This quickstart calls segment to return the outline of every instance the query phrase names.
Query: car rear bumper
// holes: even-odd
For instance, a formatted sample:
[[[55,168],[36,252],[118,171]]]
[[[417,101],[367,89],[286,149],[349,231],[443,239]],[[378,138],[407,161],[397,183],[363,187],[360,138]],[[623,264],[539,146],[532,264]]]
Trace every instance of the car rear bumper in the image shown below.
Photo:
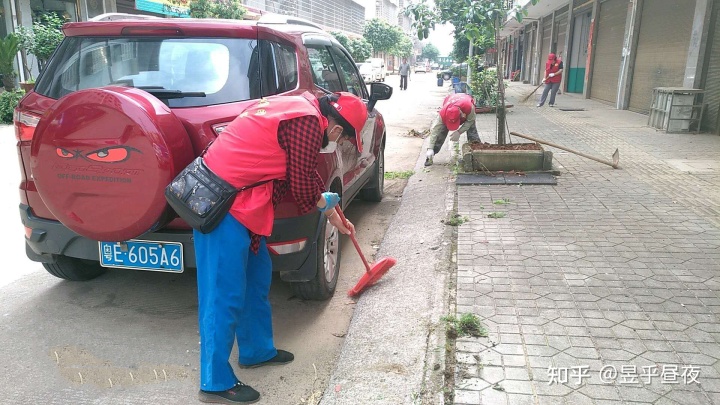
[[[23,225],[28,229],[29,235],[26,239],[26,255],[35,262],[54,263],[59,255],[82,259],[99,261],[99,250],[98,241],[81,236],[71,230],[58,221],[44,219],[34,216],[29,206],[20,203],[20,214]],[[274,272],[278,272],[284,281],[308,281],[314,277],[318,267],[317,254],[309,254],[317,251],[317,233],[320,217],[318,212],[312,212],[304,216],[275,220],[273,234],[268,240],[268,244],[286,241],[296,241],[307,240],[303,248],[293,252],[284,254],[271,254]],[[141,235],[136,239],[155,241],[180,242],[183,246],[184,266],[188,268],[196,268],[195,255],[192,232],[187,230],[162,230]]]

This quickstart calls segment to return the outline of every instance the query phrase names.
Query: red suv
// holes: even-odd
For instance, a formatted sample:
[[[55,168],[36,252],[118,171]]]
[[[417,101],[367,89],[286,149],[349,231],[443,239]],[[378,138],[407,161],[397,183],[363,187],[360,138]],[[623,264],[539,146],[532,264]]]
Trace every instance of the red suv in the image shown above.
[[[167,184],[253,100],[310,92],[319,97],[327,92],[350,91],[367,101],[370,113],[362,134],[362,154],[356,144],[345,144],[332,154],[321,154],[318,171],[326,182],[327,189],[341,194],[344,207],[356,196],[376,202],[383,198],[385,127],[382,115],[373,108],[376,101],[390,98],[393,89],[375,82],[369,92],[348,52],[331,36],[309,22],[277,16],[256,21],[175,19],[153,19],[114,15],[101,20],[66,24],[63,28],[66,37],[49,62],[32,91],[23,98],[14,115],[22,175],[20,214],[26,230],[26,251],[29,259],[40,262],[52,275],[69,280],[89,280],[112,268],[181,272],[196,265],[191,230],[166,204],[163,191]],[[317,211],[301,216],[290,192],[277,208],[273,234],[268,241],[275,269],[285,281],[292,282],[299,296],[308,299],[326,299],[334,293],[339,270],[339,234]]]

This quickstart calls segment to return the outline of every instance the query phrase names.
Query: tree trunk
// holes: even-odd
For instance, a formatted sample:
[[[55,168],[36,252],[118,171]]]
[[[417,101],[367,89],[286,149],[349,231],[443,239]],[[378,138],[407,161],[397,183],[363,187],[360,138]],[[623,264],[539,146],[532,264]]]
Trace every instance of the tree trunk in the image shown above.
[[[496,107],[497,131],[497,145],[506,145],[505,130],[505,113],[504,82],[502,72],[502,64],[499,51],[499,16],[495,21],[495,47],[497,59],[496,72],[498,80],[498,91],[499,97],[498,104]]]

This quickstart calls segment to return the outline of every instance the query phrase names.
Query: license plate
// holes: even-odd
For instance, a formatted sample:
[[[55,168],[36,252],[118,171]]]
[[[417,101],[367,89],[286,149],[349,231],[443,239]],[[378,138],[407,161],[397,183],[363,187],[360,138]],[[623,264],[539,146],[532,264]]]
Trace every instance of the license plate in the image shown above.
[[[100,264],[104,267],[122,268],[129,269],[181,273],[184,269],[182,244],[174,242],[159,242],[149,241],[131,240],[124,242],[99,242],[100,256]]]

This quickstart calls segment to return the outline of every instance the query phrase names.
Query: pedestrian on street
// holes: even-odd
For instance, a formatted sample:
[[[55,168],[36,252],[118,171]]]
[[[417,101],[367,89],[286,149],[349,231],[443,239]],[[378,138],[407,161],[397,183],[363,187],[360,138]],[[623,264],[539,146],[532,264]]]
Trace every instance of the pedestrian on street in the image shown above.
[[[355,228],[349,221],[344,224],[335,211],[340,199],[337,193],[325,192],[324,183],[317,171],[319,152],[329,152],[349,138],[354,138],[361,149],[360,133],[367,117],[367,108],[361,99],[347,92],[329,94],[318,99],[307,92],[301,95],[259,100],[234,120],[211,145],[204,156],[205,165],[236,188],[268,181],[239,193],[229,212],[214,230],[206,234],[194,230],[198,293],[200,345],[200,401],[205,402],[233,404],[255,402],[261,396],[256,390],[238,380],[229,361],[233,343],[237,339],[240,368],[287,364],[294,359],[294,354],[274,347],[269,291],[272,275],[271,262],[265,239],[271,234],[275,207],[289,187],[302,215],[316,208],[343,234],[350,234]]]
[[[476,117],[474,100],[472,96],[466,93],[455,93],[447,96],[444,100],[438,115],[433,121],[430,132],[429,147],[426,156],[425,166],[429,166],[433,164],[433,156],[438,153],[444,143],[449,131],[455,131],[451,137],[451,141],[457,141],[462,133],[467,131],[468,143],[480,142],[480,140],[475,121]]]
[[[542,107],[547,99],[548,93],[550,93],[549,106],[554,108],[555,104],[555,98],[558,91],[559,90],[562,77],[563,65],[562,60],[553,53],[550,53],[546,62],[545,75],[544,81],[545,85],[540,101],[537,107]]]
[[[399,67],[400,81],[400,89],[402,90],[406,90],[407,86],[408,78],[410,74],[411,68],[407,60],[407,58],[403,58],[402,62]]]

